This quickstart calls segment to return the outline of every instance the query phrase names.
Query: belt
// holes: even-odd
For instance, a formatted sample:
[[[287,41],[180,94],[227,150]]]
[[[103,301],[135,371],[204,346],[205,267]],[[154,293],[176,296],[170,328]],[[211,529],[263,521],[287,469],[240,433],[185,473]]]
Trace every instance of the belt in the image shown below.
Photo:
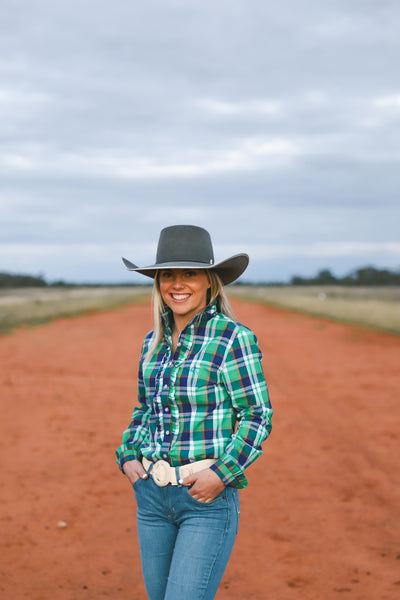
[[[167,461],[160,460],[153,462],[144,457],[143,456],[142,463],[144,468],[152,477],[154,481],[160,488],[170,484],[174,486],[181,484],[183,479],[188,476],[205,469],[216,463],[216,459],[206,459],[187,464],[179,467],[171,467]]]

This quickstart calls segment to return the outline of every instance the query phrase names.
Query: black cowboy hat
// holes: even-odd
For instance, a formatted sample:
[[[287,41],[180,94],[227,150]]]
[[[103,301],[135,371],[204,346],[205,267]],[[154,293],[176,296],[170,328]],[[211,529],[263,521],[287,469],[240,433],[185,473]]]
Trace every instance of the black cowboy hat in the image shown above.
[[[233,282],[244,272],[248,265],[249,261],[248,255],[243,253],[235,255],[214,265],[214,254],[210,234],[203,228],[190,225],[176,225],[162,229],[158,244],[155,264],[144,267],[139,267],[123,257],[122,260],[128,270],[135,271],[154,279],[157,270],[162,269],[184,268],[207,269],[215,271],[225,285]]]

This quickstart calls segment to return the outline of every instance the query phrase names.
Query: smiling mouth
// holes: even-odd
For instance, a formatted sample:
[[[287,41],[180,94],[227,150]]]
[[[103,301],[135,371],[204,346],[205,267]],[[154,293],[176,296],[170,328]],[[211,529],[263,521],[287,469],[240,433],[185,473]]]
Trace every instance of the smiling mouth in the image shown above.
[[[187,300],[190,296],[190,294],[171,294],[172,299],[175,301],[179,302]]]

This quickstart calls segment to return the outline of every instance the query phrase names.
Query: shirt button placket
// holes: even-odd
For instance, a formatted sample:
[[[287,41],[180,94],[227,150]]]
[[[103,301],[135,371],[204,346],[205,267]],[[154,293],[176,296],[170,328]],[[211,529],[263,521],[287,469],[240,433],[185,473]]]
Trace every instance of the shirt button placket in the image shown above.
[[[162,398],[164,418],[164,433],[165,431],[162,447],[162,455],[164,459],[168,458],[168,453],[170,445],[171,421],[171,413],[169,405],[169,394],[168,396],[169,389],[170,373],[166,372],[164,376],[162,388]]]

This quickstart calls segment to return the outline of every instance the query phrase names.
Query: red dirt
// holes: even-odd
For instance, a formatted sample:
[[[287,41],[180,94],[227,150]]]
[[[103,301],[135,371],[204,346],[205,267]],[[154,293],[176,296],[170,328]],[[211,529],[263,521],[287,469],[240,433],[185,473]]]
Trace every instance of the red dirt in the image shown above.
[[[241,492],[242,515],[239,536],[217,597],[221,600],[332,600],[343,597],[361,600],[391,600],[400,596],[400,499],[398,473],[399,441],[399,338],[357,327],[343,325],[253,304],[235,301],[237,317],[256,332],[264,353],[264,367],[275,411],[273,433],[264,446],[264,455],[247,470],[249,486]],[[104,597],[116,600],[145,600],[135,529],[135,502],[130,486],[115,465],[114,452],[129,421],[135,397],[137,363],[142,337],[151,326],[149,307],[133,306],[106,313],[63,320],[0,338],[2,416],[0,425],[2,460],[0,597],[5,600],[98,600]],[[57,527],[64,520],[67,527]]]

